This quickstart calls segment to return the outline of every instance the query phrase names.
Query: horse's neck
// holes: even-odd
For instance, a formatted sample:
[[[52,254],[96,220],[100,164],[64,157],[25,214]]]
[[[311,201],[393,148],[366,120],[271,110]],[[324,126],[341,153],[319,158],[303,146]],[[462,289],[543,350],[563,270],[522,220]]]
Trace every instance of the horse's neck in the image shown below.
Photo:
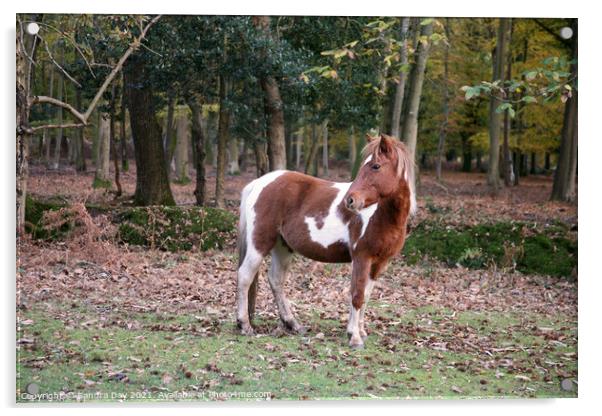
[[[404,199],[402,190],[400,192],[379,201],[379,205],[384,209],[377,210],[377,215],[380,210],[384,220],[394,226],[403,227],[405,226],[409,211],[407,207],[409,202]]]

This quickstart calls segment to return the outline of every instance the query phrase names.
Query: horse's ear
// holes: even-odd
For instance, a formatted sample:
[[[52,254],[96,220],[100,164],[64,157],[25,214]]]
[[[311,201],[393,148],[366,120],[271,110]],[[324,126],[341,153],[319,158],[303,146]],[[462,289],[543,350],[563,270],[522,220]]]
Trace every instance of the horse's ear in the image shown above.
[[[369,143],[377,139],[379,138],[375,136],[372,136],[368,133],[366,133],[366,139],[368,143]]]
[[[387,135],[382,134],[380,139],[379,148],[380,152],[384,154],[389,155],[394,151],[394,147],[395,145],[392,137]]]

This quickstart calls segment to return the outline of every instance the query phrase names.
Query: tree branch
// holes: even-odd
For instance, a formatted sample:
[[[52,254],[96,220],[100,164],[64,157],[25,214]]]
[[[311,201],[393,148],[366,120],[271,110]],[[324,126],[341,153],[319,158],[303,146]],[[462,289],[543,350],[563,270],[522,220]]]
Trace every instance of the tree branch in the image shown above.
[[[77,81],[68,73],[66,71],[54,58],[47,43],[43,38],[38,36],[39,40],[40,38],[44,44],[46,50],[51,60],[61,71],[65,76],[80,88],[83,86]]]
[[[30,97],[30,106],[44,103],[51,104],[66,109],[84,126],[88,124],[88,120],[107,88],[119,72],[130,55],[139,48],[149,29],[160,19],[162,15],[157,15],[143,28],[139,36],[134,40],[107,77],[102,85],[94,97],[85,113],[82,113],[69,104],[51,97],[45,96],[38,96]],[[57,128],[62,125],[49,125],[45,128]],[[30,129],[31,131],[39,130],[44,127],[43,126]],[[69,127],[78,127],[79,125],[69,125]]]
[[[542,29],[554,37],[554,38],[565,46],[569,48],[571,47],[571,44],[569,40],[563,38],[556,32],[536,18],[534,18],[535,23]]]
[[[31,134],[36,132],[37,131],[46,129],[65,128],[79,128],[86,127],[86,124],[76,123],[69,123],[65,124],[50,124],[32,127],[27,130],[27,133]]]
[[[140,45],[146,34],[150,28],[152,26],[160,19],[162,15],[158,15],[150,21],[142,31],[138,38],[134,40],[108,76],[90,104],[90,105],[84,116],[86,120],[88,119],[102,96],[109,85],[121,69],[128,58]]]
[[[51,104],[55,106],[61,107],[67,110],[77,119],[83,124],[87,124],[87,119],[84,114],[80,113],[79,111],[69,104],[59,100],[52,97],[44,96],[35,96],[30,98],[30,106],[37,104],[41,104],[46,103]]]

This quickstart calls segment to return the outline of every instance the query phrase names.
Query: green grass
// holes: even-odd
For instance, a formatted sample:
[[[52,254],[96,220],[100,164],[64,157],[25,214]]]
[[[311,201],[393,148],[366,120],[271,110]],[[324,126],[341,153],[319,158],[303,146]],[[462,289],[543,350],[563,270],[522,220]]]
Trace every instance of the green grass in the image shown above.
[[[474,269],[488,267],[493,264],[501,268],[515,269],[524,273],[567,277],[571,276],[577,264],[577,240],[569,235],[567,227],[559,223],[542,229],[532,224],[513,222],[504,222],[480,224],[470,227],[453,227],[437,221],[425,221],[412,231],[405,244],[403,252],[408,264],[415,264],[428,258],[438,260],[452,267],[457,264]]]
[[[17,359],[17,401],[28,402],[23,393],[29,383],[37,383],[40,393],[68,393],[71,401],[76,394],[96,395],[95,400],[172,400],[175,392],[187,392],[199,396],[183,398],[193,400],[213,400],[216,396],[240,392],[268,392],[272,399],[426,398],[493,397],[576,397],[577,392],[560,389],[560,381],[565,378],[576,380],[576,323],[558,317],[492,312],[462,312],[454,315],[448,310],[431,306],[401,314],[396,305],[371,303],[368,321],[369,336],[364,350],[354,351],[348,348],[343,322],[326,318],[318,311],[301,319],[310,329],[306,336],[281,334],[240,337],[230,319],[221,320],[212,315],[172,315],[119,311],[99,312],[81,304],[45,303],[19,313],[26,324],[19,327],[18,339],[34,341],[20,345]],[[256,325],[259,333],[268,334],[276,327],[276,320],[259,320]],[[464,343],[463,339],[479,342],[484,349],[475,349]],[[437,349],[435,341],[448,344],[446,349]]]

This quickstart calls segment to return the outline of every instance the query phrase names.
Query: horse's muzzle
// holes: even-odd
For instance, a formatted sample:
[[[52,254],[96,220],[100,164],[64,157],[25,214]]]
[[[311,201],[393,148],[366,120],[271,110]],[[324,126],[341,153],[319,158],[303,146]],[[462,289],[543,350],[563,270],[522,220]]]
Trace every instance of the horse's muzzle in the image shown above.
[[[350,194],[346,196],[344,201],[346,208],[352,211],[356,212],[362,209],[364,204],[364,201],[360,198],[353,194]]]

